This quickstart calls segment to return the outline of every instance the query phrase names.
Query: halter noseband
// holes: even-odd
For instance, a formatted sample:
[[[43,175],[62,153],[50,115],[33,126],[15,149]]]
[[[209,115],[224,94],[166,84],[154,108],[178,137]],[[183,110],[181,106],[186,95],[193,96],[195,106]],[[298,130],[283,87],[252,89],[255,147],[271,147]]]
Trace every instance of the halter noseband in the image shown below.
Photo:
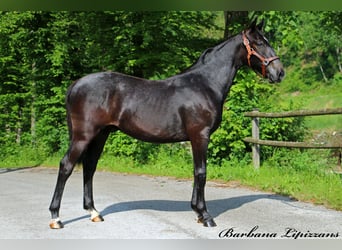
[[[262,63],[262,76],[265,77],[266,75],[266,67],[273,61],[279,59],[279,57],[277,56],[266,58],[258,53],[255,49],[250,46],[250,43],[245,33],[246,32],[242,32],[243,43],[245,46],[247,50],[247,58],[248,64],[251,68],[251,64],[250,59],[252,55],[256,56]]]

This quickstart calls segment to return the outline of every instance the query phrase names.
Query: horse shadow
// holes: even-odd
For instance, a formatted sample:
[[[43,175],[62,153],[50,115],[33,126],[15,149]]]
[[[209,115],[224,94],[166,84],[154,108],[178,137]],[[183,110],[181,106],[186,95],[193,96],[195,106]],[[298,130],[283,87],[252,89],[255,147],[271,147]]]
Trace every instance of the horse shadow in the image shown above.
[[[103,217],[105,217],[111,214],[130,211],[137,210],[151,210],[169,212],[183,212],[192,211],[190,205],[190,201],[168,200],[139,200],[137,201],[120,202],[111,205],[105,208],[100,212]],[[230,210],[236,209],[246,204],[262,199],[270,199],[275,200],[286,203],[295,201],[291,199],[291,198],[279,195],[273,194],[258,194],[254,195],[250,195],[240,196],[222,199],[210,200],[207,201],[207,206],[211,215],[215,218],[224,213]],[[85,215],[74,219],[69,220],[64,222],[64,224],[68,224],[82,219],[89,218],[89,215]]]
[[[150,210],[170,212],[179,212],[192,211],[190,205],[190,201],[163,200],[141,200],[139,201],[134,201],[124,202],[113,204],[105,208],[101,213],[104,216],[115,213],[124,212],[134,210]],[[209,200],[206,202],[211,215],[214,217],[216,217],[226,212],[240,207],[248,203],[253,202],[257,200],[264,199],[272,199],[289,202],[291,199],[283,196],[270,194],[258,194],[256,195],[250,195],[234,197],[222,199],[213,200]]]

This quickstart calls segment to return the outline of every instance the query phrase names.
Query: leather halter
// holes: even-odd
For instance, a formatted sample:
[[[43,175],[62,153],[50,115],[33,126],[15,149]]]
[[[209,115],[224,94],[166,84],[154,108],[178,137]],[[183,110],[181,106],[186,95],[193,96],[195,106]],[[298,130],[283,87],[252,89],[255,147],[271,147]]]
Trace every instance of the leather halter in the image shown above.
[[[251,68],[251,64],[250,59],[252,55],[256,56],[261,62],[262,68],[262,76],[265,77],[266,77],[266,67],[273,61],[279,59],[279,57],[277,56],[270,57],[266,58],[258,53],[255,49],[250,46],[250,43],[245,33],[246,32],[242,32],[243,43],[245,46],[247,50],[247,58],[248,64]]]

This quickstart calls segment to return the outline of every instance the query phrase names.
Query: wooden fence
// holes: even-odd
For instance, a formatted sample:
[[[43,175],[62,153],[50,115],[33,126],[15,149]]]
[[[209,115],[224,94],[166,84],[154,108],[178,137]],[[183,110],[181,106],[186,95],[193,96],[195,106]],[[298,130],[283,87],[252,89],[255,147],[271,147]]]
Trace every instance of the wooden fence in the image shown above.
[[[259,132],[259,118],[281,118],[290,117],[307,116],[330,115],[342,114],[342,108],[336,108],[334,109],[325,109],[313,111],[307,110],[292,111],[288,112],[272,113],[259,112],[257,109],[251,112],[246,112],[244,115],[247,117],[252,117],[252,137],[248,137],[243,140],[246,142],[252,143],[253,164],[255,168],[260,168],[260,145],[265,145],[279,147],[302,148],[330,149],[335,148],[342,148],[342,141],[325,143],[294,142],[275,141],[267,140],[260,140]]]

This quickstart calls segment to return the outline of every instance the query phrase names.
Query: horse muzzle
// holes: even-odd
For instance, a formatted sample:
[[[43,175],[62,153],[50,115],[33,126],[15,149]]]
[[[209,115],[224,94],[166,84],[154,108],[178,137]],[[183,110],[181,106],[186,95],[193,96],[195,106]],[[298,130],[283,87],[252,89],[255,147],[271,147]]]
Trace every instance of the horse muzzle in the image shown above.
[[[268,79],[270,83],[278,83],[282,81],[283,80],[285,76],[285,72],[281,62],[278,59],[277,61],[273,61],[267,68],[266,76]]]

